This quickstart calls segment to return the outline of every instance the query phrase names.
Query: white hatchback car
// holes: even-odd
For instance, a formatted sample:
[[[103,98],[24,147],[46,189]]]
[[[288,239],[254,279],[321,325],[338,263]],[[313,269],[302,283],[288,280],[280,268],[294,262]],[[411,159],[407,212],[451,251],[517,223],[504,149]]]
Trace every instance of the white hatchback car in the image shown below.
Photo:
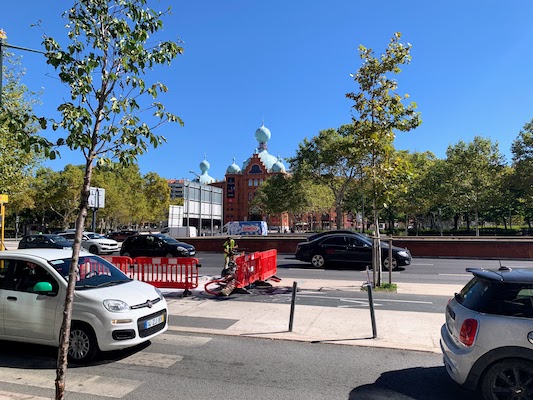
[[[130,279],[111,263],[95,255],[82,251],[79,260],[79,268],[75,288],[68,356],[72,362],[87,363],[100,352],[122,349],[140,344],[168,330],[167,303],[159,290],[151,285]],[[72,251],[59,249],[24,249],[0,252],[0,339],[5,340],[57,346],[59,342]]]
[[[91,232],[83,232],[81,245],[90,252],[94,254],[110,254],[119,250],[118,242],[112,239],[109,239],[104,236],[97,233]],[[68,232],[58,234],[69,240],[73,241],[75,237],[75,231],[66,231]]]

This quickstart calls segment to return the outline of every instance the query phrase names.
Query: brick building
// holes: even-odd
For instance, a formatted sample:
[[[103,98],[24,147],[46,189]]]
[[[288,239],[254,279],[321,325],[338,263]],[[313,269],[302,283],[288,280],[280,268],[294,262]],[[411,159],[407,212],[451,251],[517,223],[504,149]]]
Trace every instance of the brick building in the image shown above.
[[[243,163],[242,168],[237,165],[234,159],[232,164],[227,169],[224,181],[211,183],[211,185],[223,189],[224,224],[231,221],[246,221],[261,220],[266,221],[270,229],[278,229],[282,231],[289,229],[289,220],[287,214],[268,215],[258,208],[250,206],[256,191],[268,177],[273,174],[286,173],[285,167],[280,158],[269,154],[267,143],[271,136],[270,130],[263,125],[255,131],[255,137],[258,142],[258,147],[252,155]]]

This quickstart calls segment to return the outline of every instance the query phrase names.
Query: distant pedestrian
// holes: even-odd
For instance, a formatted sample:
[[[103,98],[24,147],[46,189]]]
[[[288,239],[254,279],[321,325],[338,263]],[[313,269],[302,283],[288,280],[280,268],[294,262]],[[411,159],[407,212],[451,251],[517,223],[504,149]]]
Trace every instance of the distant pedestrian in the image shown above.
[[[228,237],[226,241],[223,243],[224,261],[224,268],[225,270],[228,266],[229,261],[234,259],[233,258],[234,254],[233,255],[234,250],[237,246],[235,240],[230,237]]]

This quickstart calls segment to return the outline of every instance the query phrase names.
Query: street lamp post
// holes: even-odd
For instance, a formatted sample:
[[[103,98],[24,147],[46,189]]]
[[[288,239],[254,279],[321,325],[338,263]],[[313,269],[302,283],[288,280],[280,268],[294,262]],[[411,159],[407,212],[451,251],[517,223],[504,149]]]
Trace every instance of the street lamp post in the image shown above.
[[[0,107],[4,106],[2,98],[3,88],[2,84],[3,80],[3,55],[4,47],[9,48],[26,51],[38,53],[42,54],[46,54],[45,52],[37,50],[22,47],[8,44],[6,42],[7,37],[6,32],[0,29]]]

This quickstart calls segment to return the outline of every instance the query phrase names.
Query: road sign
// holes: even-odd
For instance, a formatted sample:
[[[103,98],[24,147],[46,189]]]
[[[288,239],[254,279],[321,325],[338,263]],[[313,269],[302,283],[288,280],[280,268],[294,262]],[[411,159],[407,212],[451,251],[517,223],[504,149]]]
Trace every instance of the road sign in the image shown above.
[[[10,197],[6,194],[0,194],[0,203],[8,203],[8,197]]]
[[[90,187],[90,193],[88,201],[88,207],[91,208],[104,208],[105,206],[105,189],[102,188]]]

